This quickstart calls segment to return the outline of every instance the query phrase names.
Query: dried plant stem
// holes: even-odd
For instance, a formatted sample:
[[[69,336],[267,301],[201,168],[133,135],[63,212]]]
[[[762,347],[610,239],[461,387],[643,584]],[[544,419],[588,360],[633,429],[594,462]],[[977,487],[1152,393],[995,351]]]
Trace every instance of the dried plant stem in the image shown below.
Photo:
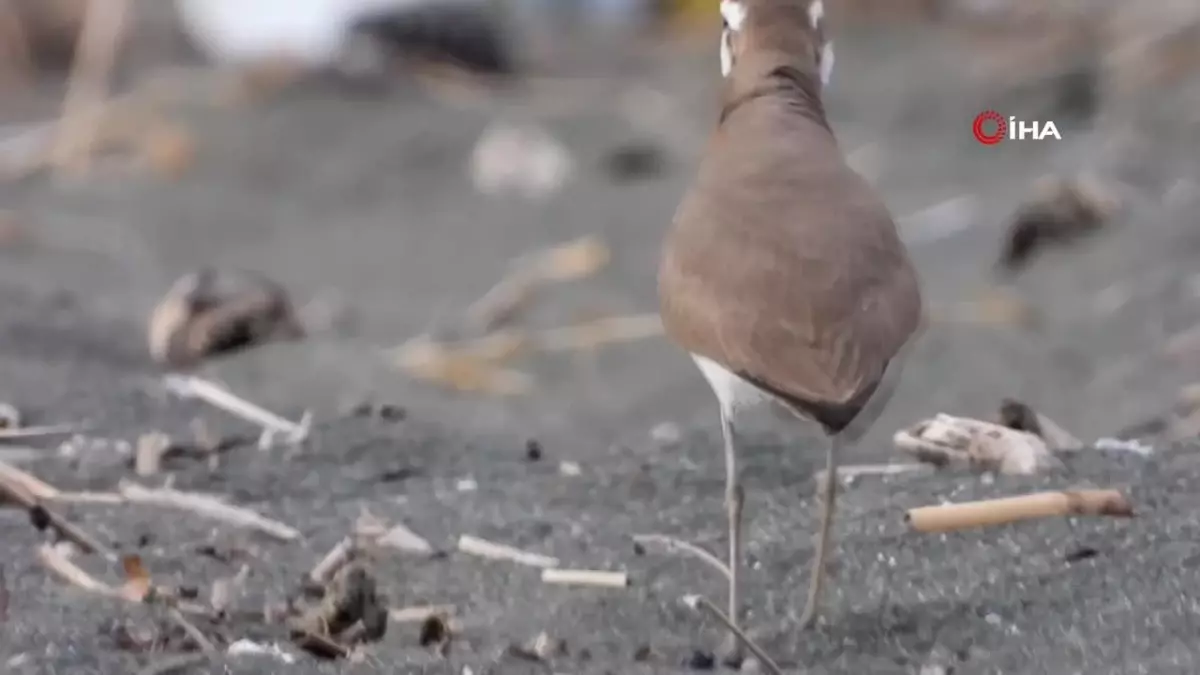
[[[307,411],[299,423],[293,422],[235,395],[212,382],[193,376],[183,376],[171,375],[165,379],[166,386],[175,393],[186,398],[199,398],[212,405],[222,409],[264,429],[259,444],[261,448],[269,447],[273,441],[276,434],[283,434],[289,443],[299,443],[307,438],[311,430],[312,416]]]
[[[773,675],[782,675],[782,670],[748,635],[733,623],[731,619],[727,616],[708,599],[699,595],[690,595],[683,598],[684,603],[691,608],[704,611],[721,623],[736,636],[739,641],[757,658],[765,669]]]
[[[16,504],[30,512],[31,516],[41,519],[58,534],[78,546],[85,552],[99,554],[112,562],[117,559],[116,553],[87,532],[75,525],[59,514],[43,506],[36,494],[27,487],[28,481],[14,479],[16,475],[28,475],[0,463],[0,502],[8,501]],[[55,492],[53,488],[33,479],[35,486],[41,485],[39,492],[46,493],[45,487]]]
[[[17,440],[78,433],[82,431],[84,427],[77,425],[61,424],[63,425],[52,425],[28,427],[22,427],[14,429],[0,429],[0,440]]]
[[[58,489],[44,482],[30,474],[4,462],[0,462],[0,484],[7,484],[11,489],[16,488],[23,490],[36,499],[43,500],[50,500],[57,499],[61,494]]]
[[[452,605],[428,605],[424,606],[414,606],[389,609],[389,621],[397,623],[417,623],[425,621],[433,616],[448,616],[454,614],[456,608]]]
[[[695,545],[680,539],[660,534],[633,535],[634,542],[644,545],[658,545],[670,553],[684,553],[693,556],[718,571],[728,580],[731,574],[727,565],[705,550]]]
[[[118,589],[98,580],[68,559],[56,546],[49,544],[42,544],[38,550],[38,556],[41,563],[47,568],[69,584],[88,591],[111,597],[123,597]]]
[[[178,625],[182,628],[187,635],[193,640],[202,652],[211,656],[217,654],[217,649],[213,643],[190,621],[176,608],[170,607],[167,611],[168,616]]]
[[[118,48],[125,26],[131,0],[90,0],[87,5],[82,29],[78,38],[52,159],[55,167],[61,170],[70,168],[84,170],[88,167],[108,87],[108,76],[114,65]]]
[[[168,488],[156,489],[147,488],[131,483],[123,483],[119,488],[119,493],[127,502],[180,509],[192,512],[202,516],[226,522],[241,527],[253,529],[283,541],[292,541],[300,538],[301,534],[297,529],[282,523],[264,517],[247,509],[229,505],[211,496],[195,493],[187,493]]]
[[[461,535],[458,541],[458,548],[461,552],[480,557],[495,560],[504,560],[528,566],[544,568],[555,567],[559,566],[559,559],[552,557],[523,551],[513,547],[488,541],[468,535]]]
[[[1078,515],[1093,516],[1130,517],[1134,515],[1132,507],[1123,494],[1116,490],[1080,490],[1076,491],[1044,492],[1006,498],[922,507],[910,509],[903,519],[915,530],[921,532],[945,532],[969,528],[999,525],[1037,518]]]
[[[309,573],[309,577],[312,582],[323,585],[329,583],[336,573],[352,560],[356,550],[354,538],[347,536],[340,541],[319,561]]]

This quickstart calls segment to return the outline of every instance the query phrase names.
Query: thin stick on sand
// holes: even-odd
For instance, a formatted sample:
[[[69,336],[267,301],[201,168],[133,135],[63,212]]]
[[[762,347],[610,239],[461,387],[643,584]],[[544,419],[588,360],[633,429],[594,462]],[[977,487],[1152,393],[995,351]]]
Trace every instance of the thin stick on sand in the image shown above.
[[[37,494],[57,494],[57,490],[29,475],[0,462],[0,503],[7,501],[14,503],[27,510],[35,519],[39,519],[63,538],[72,542],[85,552],[98,554],[110,561],[115,561],[117,557],[116,553],[87,532],[70,522],[66,518],[42,505]]]
[[[83,25],[78,38],[53,154],[53,165],[60,170],[71,168],[85,170],[89,164],[108,87],[108,78],[115,62],[119,44],[125,29],[130,0],[91,0],[87,3]]]
[[[433,616],[449,616],[455,613],[455,605],[428,605],[424,606],[414,606],[389,609],[389,621],[397,623],[417,623],[425,621]]]
[[[684,604],[694,610],[700,610],[705,612],[722,623],[724,627],[731,631],[737,638],[760,662],[766,671],[774,675],[782,675],[782,671],[778,665],[728,617],[708,599],[699,595],[688,595],[683,597]]]
[[[543,570],[541,575],[543,583],[562,585],[585,586],[609,588],[627,588],[630,582],[628,576],[625,572],[579,569],[564,569],[548,568]]]
[[[59,425],[52,425],[28,427],[21,427],[13,429],[4,428],[0,430],[0,440],[17,440],[78,433],[86,428],[80,425],[63,424]]]
[[[731,576],[728,566],[710,553],[698,546],[677,538],[659,534],[633,535],[634,542],[643,545],[656,545],[663,548],[667,553],[682,553],[690,555],[705,563],[719,572],[727,579]]]
[[[256,530],[282,541],[294,541],[301,537],[300,531],[283,523],[266,518],[250,510],[225,503],[211,496],[194,493],[188,493],[168,488],[152,489],[131,483],[122,483],[118,489],[120,494],[127,502],[185,510],[210,518],[223,521],[237,526]]]
[[[488,541],[469,535],[461,535],[457,545],[459,551],[487,559],[508,561],[532,567],[547,568],[557,567],[560,563],[557,558],[523,551],[513,547]]]
[[[166,387],[178,395],[187,398],[198,398],[254,424],[261,426],[264,430],[259,442],[260,449],[265,449],[271,445],[276,434],[282,434],[289,443],[299,443],[305,440],[311,431],[312,417],[310,412],[306,412],[299,423],[293,422],[231,393],[214,383],[194,376],[169,375],[165,379]]]
[[[49,570],[71,585],[91,592],[110,597],[122,597],[118,589],[96,579],[71,561],[57,546],[49,544],[42,544],[38,550],[38,556],[41,563]]]
[[[1080,490],[1076,491],[1044,492],[1006,498],[922,507],[911,509],[905,514],[905,521],[916,531],[930,533],[1006,524],[1029,519],[1070,516],[1091,516],[1134,517],[1134,512],[1126,497],[1116,490]]]
[[[838,478],[844,480],[852,479],[862,476],[883,476],[921,472],[932,472],[934,468],[927,464],[911,463],[895,463],[891,464],[870,464],[839,466],[836,471]],[[822,468],[813,475],[814,480],[819,485],[824,484],[826,471]]]

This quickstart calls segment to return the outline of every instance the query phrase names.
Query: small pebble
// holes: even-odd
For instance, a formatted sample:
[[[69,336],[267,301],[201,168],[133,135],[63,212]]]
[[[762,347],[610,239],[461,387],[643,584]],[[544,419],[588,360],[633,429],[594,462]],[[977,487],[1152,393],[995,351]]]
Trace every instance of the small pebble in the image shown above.
[[[700,650],[694,650],[691,655],[687,660],[685,665],[690,669],[697,670],[712,670],[715,666],[716,660],[714,656],[711,652]]]
[[[633,656],[634,661],[639,662],[644,662],[649,661],[652,656],[652,650],[649,644],[644,644],[637,647]]]
[[[543,450],[540,442],[535,439],[529,439],[526,443],[526,458],[528,461],[535,462],[543,458]]]
[[[578,463],[567,461],[565,461],[560,464],[560,473],[565,476],[580,476],[582,473],[582,469]]]
[[[380,404],[376,412],[380,418],[386,421],[393,422],[400,422],[407,418],[407,410],[400,406],[393,404]]]

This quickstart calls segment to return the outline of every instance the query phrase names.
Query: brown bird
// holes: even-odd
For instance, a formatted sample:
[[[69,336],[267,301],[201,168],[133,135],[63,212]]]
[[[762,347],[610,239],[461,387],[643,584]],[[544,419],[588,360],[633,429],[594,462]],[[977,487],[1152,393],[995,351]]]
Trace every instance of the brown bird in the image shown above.
[[[667,335],[691,354],[719,400],[727,470],[726,497],[729,523],[730,619],[738,622],[743,492],[738,475],[734,417],[739,409],[765,399],[780,402],[794,415],[818,426],[829,439],[820,525],[808,596],[801,621],[806,628],[816,619],[835,498],[837,461],[840,447],[859,438],[889,398],[905,352],[922,325],[922,303],[918,279],[887,208],[865,180],[849,168],[826,119],[821,97],[833,65],[832,42],[825,37],[822,0],[726,0],[720,4],[725,23],[720,45],[724,86],[720,119],[690,192],[684,197],[665,242],[659,274],[660,309]],[[725,662],[737,663],[742,655],[740,644],[731,634]]]

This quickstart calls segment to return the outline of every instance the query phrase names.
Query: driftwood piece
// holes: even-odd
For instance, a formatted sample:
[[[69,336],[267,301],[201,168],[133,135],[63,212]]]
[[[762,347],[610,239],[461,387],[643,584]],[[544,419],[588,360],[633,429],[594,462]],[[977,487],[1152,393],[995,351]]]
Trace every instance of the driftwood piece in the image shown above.
[[[1043,440],[1034,434],[979,420],[938,414],[935,418],[923,421],[894,435],[894,443],[901,450],[912,454],[922,461],[941,466],[956,462],[962,462],[987,471],[1022,475],[1033,474],[1058,464]]]

